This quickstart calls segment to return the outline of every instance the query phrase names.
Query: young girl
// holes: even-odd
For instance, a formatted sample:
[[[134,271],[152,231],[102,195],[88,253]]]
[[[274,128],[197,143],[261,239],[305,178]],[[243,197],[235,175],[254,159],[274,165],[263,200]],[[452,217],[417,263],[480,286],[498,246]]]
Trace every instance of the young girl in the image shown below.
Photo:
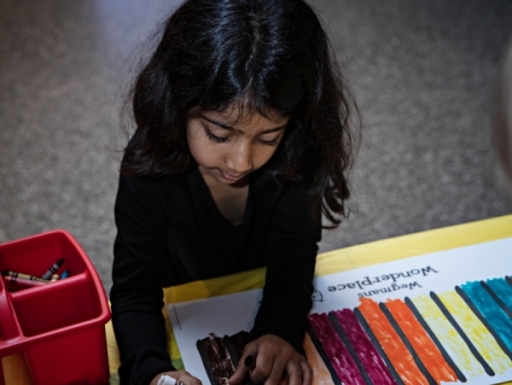
[[[111,295],[113,322],[122,362],[119,372],[122,384],[154,384],[165,374],[187,385],[199,385],[200,381],[191,373],[175,370],[166,351],[165,323],[162,314],[162,288],[266,266],[266,277],[262,301],[240,362],[228,383],[239,384],[248,376],[254,383],[302,385],[311,384],[311,370],[303,354],[302,345],[310,309],[317,243],[321,237],[321,212],[333,228],[337,225],[349,193],[344,173],[349,163],[351,146],[348,133],[348,94],[341,80],[325,33],[312,9],[303,0],[187,0],[168,20],[158,47],[136,80],[133,90],[133,111],[137,130],[125,149],[115,210],[118,232],[114,247],[113,284]]]

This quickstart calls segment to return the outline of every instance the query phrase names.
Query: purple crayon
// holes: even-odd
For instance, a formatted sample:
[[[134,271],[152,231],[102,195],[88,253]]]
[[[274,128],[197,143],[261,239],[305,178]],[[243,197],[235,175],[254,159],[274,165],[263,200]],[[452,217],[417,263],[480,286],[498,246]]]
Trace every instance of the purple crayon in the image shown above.
[[[52,275],[61,267],[64,262],[64,258],[61,258],[55,262],[41,278],[44,279],[48,280],[51,279]]]

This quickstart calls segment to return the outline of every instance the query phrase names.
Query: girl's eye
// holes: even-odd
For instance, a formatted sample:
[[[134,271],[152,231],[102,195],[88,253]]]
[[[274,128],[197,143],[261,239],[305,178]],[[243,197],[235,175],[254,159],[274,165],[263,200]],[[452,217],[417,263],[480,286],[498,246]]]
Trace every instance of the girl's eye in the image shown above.
[[[223,143],[228,141],[229,139],[229,137],[220,137],[213,134],[210,130],[205,127],[204,126],[204,130],[207,137],[211,140],[217,143]]]
[[[275,146],[278,144],[281,137],[281,135],[278,135],[278,136],[271,140],[267,140],[260,138],[258,140],[260,143],[266,145],[271,146]]]

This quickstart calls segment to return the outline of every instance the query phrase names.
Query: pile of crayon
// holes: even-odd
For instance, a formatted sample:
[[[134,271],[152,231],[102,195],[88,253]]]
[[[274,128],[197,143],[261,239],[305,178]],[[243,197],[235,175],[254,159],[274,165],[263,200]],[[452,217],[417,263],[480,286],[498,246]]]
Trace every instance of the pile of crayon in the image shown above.
[[[9,285],[15,286],[21,288],[40,286],[48,284],[67,277],[69,275],[67,270],[64,270],[59,276],[58,271],[61,268],[65,261],[65,259],[61,258],[54,263],[43,275],[39,277],[24,273],[6,270],[2,270],[1,274],[5,283]]]

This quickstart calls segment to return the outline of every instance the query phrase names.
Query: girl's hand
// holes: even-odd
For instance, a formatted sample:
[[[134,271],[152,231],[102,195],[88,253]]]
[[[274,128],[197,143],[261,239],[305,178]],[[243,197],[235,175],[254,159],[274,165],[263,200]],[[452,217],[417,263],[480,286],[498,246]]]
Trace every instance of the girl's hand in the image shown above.
[[[178,381],[179,381],[184,385],[202,385],[201,381],[191,375],[186,371],[171,371],[167,372],[161,373],[154,377],[150,383],[150,385],[157,385],[159,380],[161,376],[166,375],[173,378]]]
[[[230,385],[240,384],[248,374],[253,383],[264,383],[264,385],[311,385],[312,381],[312,371],[305,357],[297,352],[290,344],[276,335],[266,334],[246,345],[242,355],[233,375],[229,380]]]

